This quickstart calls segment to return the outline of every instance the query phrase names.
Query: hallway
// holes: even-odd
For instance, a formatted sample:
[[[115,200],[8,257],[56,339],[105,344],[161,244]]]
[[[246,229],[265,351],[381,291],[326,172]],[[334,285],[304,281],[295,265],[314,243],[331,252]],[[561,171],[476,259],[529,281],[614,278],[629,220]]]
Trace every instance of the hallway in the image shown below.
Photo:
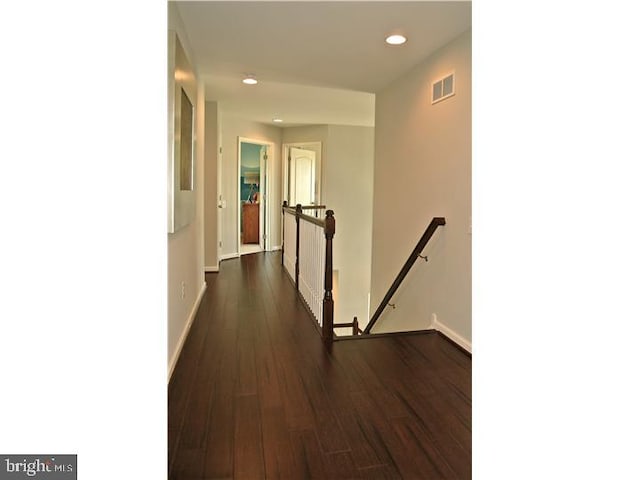
[[[357,478],[453,479],[471,478],[471,359],[436,333],[426,333],[382,336],[334,342],[331,354],[324,349],[321,338],[280,263],[280,252],[247,255],[220,263],[220,273],[205,275],[208,286],[170,383],[168,397],[169,479],[180,480],[242,478],[250,479]]]

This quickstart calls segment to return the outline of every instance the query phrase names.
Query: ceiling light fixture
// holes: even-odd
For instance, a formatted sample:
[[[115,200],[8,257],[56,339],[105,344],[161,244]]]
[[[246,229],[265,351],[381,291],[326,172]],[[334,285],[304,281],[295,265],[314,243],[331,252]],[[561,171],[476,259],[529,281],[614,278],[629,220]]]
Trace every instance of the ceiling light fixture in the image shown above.
[[[281,118],[277,117],[276,117],[272,119],[273,122],[277,123],[281,123],[284,121]]]
[[[247,74],[243,80],[241,81],[244,83],[250,85],[254,85],[258,83],[258,82],[253,74]]]
[[[385,39],[386,43],[392,45],[399,45],[403,44],[408,40],[403,35],[395,34],[389,36]]]

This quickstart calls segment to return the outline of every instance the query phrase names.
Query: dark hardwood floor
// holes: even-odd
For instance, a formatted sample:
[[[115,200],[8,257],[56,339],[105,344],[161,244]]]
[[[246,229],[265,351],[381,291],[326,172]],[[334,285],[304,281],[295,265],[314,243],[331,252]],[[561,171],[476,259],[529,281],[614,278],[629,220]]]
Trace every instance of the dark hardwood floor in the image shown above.
[[[334,342],[331,353],[324,348],[318,332],[280,264],[280,253],[261,253],[221,262],[219,274],[206,274],[207,290],[171,379],[168,392],[169,478],[177,480],[285,478],[289,479],[397,479],[471,479],[471,359],[436,333],[383,336]]]

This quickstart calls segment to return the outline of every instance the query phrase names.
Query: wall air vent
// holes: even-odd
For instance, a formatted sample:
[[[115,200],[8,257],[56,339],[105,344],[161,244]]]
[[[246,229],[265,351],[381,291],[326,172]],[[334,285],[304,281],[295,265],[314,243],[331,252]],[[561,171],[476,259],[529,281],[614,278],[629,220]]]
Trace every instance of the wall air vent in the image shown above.
[[[455,72],[451,72],[445,76],[438,79],[432,83],[432,105],[439,102],[454,95],[455,93]]]

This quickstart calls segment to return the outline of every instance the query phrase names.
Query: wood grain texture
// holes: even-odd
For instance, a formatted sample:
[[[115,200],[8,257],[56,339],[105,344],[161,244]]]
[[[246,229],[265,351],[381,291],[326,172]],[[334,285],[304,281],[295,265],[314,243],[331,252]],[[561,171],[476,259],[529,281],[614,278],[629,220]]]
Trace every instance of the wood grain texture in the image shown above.
[[[259,239],[260,203],[242,203],[242,244],[259,244]]]
[[[170,480],[245,479],[466,479],[471,478],[471,359],[436,333],[384,336],[372,335],[365,339],[334,342],[330,351],[324,347],[321,336],[280,263],[279,253],[261,253],[221,262],[220,272],[206,275],[208,287],[168,388],[169,474]]]

